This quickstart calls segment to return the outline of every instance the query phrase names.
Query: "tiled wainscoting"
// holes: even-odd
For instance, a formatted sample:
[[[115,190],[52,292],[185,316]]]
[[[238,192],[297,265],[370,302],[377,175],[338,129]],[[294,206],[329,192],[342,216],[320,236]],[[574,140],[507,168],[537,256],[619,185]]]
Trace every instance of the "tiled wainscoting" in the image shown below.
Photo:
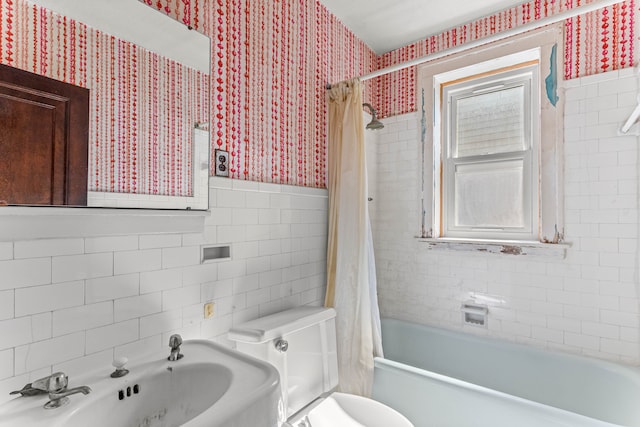
[[[207,338],[226,343],[225,334],[233,324],[293,306],[321,303],[324,298],[326,250],[327,190],[210,178],[210,214],[205,216],[203,232],[175,233],[169,223],[163,233],[102,236],[108,222],[102,222],[83,237],[23,240],[16,238],[0,243],[0,402],[9,399],[8,392],[59,369],[72,377],[89,370],[101,369],[108,373],[114,357],[125,356],[131,359],[149,352],[168,353],[168,336],[177,332],[185,338]],[[201,245],[230,245],[231,259],[201,263]],[[204,302],[215,302],[214,317],[204,320]]]
[[[475,253],[429,249],[427,244],[416,239],[420,225],[419,176],[419,119],[414,113],[385,120],[385,127],[378,135],[376,158],[376,197],[370,206],[375,212],[373,225],[380,301],[382,315],[493,336],[532,345],[640,365],[640,347],[638,221],[638,136],[617,136],[619,129],[636,105],[638,81],[633,68],[569,81],[566,85],[564,147],[565,237],[570,246],[565,259]],[[473,293],[485,294],[503,302],[490,303],[488,329],[463,325],[460,306]]]

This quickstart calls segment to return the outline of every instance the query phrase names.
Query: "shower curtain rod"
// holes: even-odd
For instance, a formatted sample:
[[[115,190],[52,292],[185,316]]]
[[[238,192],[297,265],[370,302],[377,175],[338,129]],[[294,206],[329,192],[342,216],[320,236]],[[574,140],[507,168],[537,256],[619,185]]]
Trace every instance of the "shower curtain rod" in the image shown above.
[[[590,3],[550,16],[516,27],[476,40],[431,54],[426,55],[406,62],[394,65],[361,76],[358,78],[362,81],[369,80],[384,75],[445,57],[449,55],[472,49],[493,42],[549,25],[606,7],[621,3],[626,0],[597,0]],[[330,89],[332,85],[327,83],[326,88]]]

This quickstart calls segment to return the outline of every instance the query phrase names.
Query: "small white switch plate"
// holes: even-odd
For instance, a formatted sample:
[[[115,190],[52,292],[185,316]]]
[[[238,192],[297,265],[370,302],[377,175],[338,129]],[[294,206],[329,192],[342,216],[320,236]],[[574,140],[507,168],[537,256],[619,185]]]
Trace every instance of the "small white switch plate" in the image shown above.
[[[208,303],[205,303],[204,306],[204,318],[207,319],[211,318],[214,314],[214,303],[212,302]]]

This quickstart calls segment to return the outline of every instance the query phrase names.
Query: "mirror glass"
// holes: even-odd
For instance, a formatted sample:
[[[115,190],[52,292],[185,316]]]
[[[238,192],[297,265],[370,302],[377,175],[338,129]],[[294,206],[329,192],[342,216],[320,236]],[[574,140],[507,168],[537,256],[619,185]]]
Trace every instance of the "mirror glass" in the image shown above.
[[[64,39],[64,49],[57,46],[57,52],[48,52],[51,67],[69,67],[69,62],[73,62],[74,83],[90,90],[90,128],[89,133],[88,206],[185,209],[208,209],[209,145],[209,100],[210,42],[209,38],[137,0],[27,0],[43,8],[42,17],[29,25],[44,27],[35,29],[47,40]],[[32,44],[38,45],[44,42],[28,40]],[[22,47],[33,50],[34,46]]]

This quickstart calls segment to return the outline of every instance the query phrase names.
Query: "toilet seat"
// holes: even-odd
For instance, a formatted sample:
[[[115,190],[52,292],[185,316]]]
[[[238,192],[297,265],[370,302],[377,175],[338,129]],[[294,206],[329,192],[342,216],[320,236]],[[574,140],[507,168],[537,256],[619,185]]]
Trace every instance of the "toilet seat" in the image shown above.
[[[291,417],[288,423],[291,427],[381,427],[414,427],[412,423],[401,414],[393,409],[377,401],[360,396],[336,392],[334,392],[326,397],[315,402]]]

